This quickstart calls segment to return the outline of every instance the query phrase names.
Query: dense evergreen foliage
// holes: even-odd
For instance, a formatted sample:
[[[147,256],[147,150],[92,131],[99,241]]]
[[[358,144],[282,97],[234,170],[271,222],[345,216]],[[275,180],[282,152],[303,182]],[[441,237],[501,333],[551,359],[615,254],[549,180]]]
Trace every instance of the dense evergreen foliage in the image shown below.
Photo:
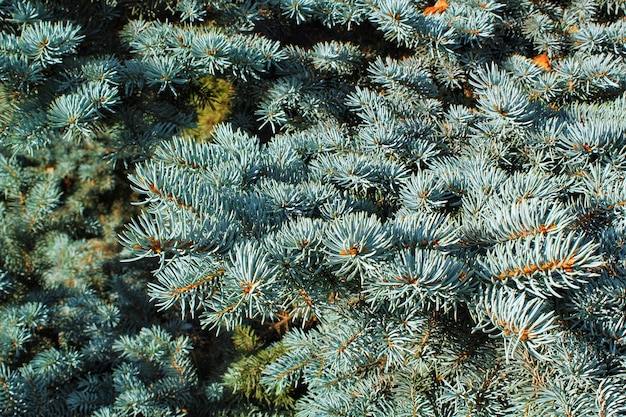
[[[624,3],[616,1],[331,0],[199,1],[53,1],[7,0],[0,2],[1,163],[0,328],[0,411],[1,415],[120,416],[615,416],[626,415],[626,212],[626,32]],[[229,83],[233,94],[229,120],[205,132],[195,127],[195,108],[211,103],[208,79]]]

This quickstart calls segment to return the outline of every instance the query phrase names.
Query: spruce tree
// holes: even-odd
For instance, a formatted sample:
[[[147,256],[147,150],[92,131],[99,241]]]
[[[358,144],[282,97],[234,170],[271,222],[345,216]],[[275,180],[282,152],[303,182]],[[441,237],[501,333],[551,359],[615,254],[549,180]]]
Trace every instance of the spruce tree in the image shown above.
[[[275,357],[234,363],[222,381],[226,399],[245,388],[245,397],[268,411],[301,416],[432,415],[620,415],[626,411],[624,388],[622,232],[624,189],[623,157],[625,68],[622,56],[622,11],[618,4],[598,2],[439,2],[396,1],[280,1],[265,3],[260,14],[250,15],[250,2],[222,4],[224,29],[210,29],[226,41],[211,54],[218,75],[228,77],[238,94],[231,123],[218,126],[202,144],[180,136],[159,146],[151,160],[138,165],[130,178],[135,190],[144,195],[145,208],[120,237],[130,256],[159,260],[149,294],[161,309],[180,308],[183,317],[198,317],[203,327],[224,332],[255,322],[258,329],[273,329],[278,339],[263,349]],[[234,23],[255,15],[256,42],[270,46],[275,36],[283,36],[260,71],[251,73],[233,55],[233,44],[242,34]],[[248,383],[247,371],[261,374],[262,398],[257,384]],[[294,403],[262,404],[290,394]],[[193,36],[206,28],[194,24],[185,29]]]
[[[47,401],[57,415],[490,416],[617,416],[625,414],[626,273],[624,268],[626,88],[624,5],[618,1],[326,0],[87,2],[74,9],[64,2],[14,1],[3,3],[0,76],[12,110],[3,114],[3,135],[6,248],[1,254],[0,294],[7,294],[0,314],[3,351],[1,411],[6,414],[37,413]],[[72,196],[82,188],[58,185],[62,170],[38,154],[52,152],[76,165],[78,148],[91,150],[88,169],[112,170],[82,182],[99,204],[107,198],[90,188],[129,167],[129,188],[139,197],[140,209],[118,235],[130,277],[150,267],[149,277],[139,280],[161,316],[148,313],[144,321],[132,324],[132,312],[117,305],[128,289],[116,284],[100,293],[83,283],[80,308],[64,280],[71,275],[86,277],[99,263],[81,259],[80,244],[93,233],[84,210],[71,209]],[[208,76],[228,81],[234,92],[229,120],[194,138],[185,133],[194,123],[192,107],[211,98],[201,82]],[[41,297],[18,296],[17,284]],[[64,211],[76,213],[71,222],[59,223]],[[67,381],[81,381],[70,393]],[[98,9],[100,19],[83,12]],[[43,329],[59,333],[53,339]]]

